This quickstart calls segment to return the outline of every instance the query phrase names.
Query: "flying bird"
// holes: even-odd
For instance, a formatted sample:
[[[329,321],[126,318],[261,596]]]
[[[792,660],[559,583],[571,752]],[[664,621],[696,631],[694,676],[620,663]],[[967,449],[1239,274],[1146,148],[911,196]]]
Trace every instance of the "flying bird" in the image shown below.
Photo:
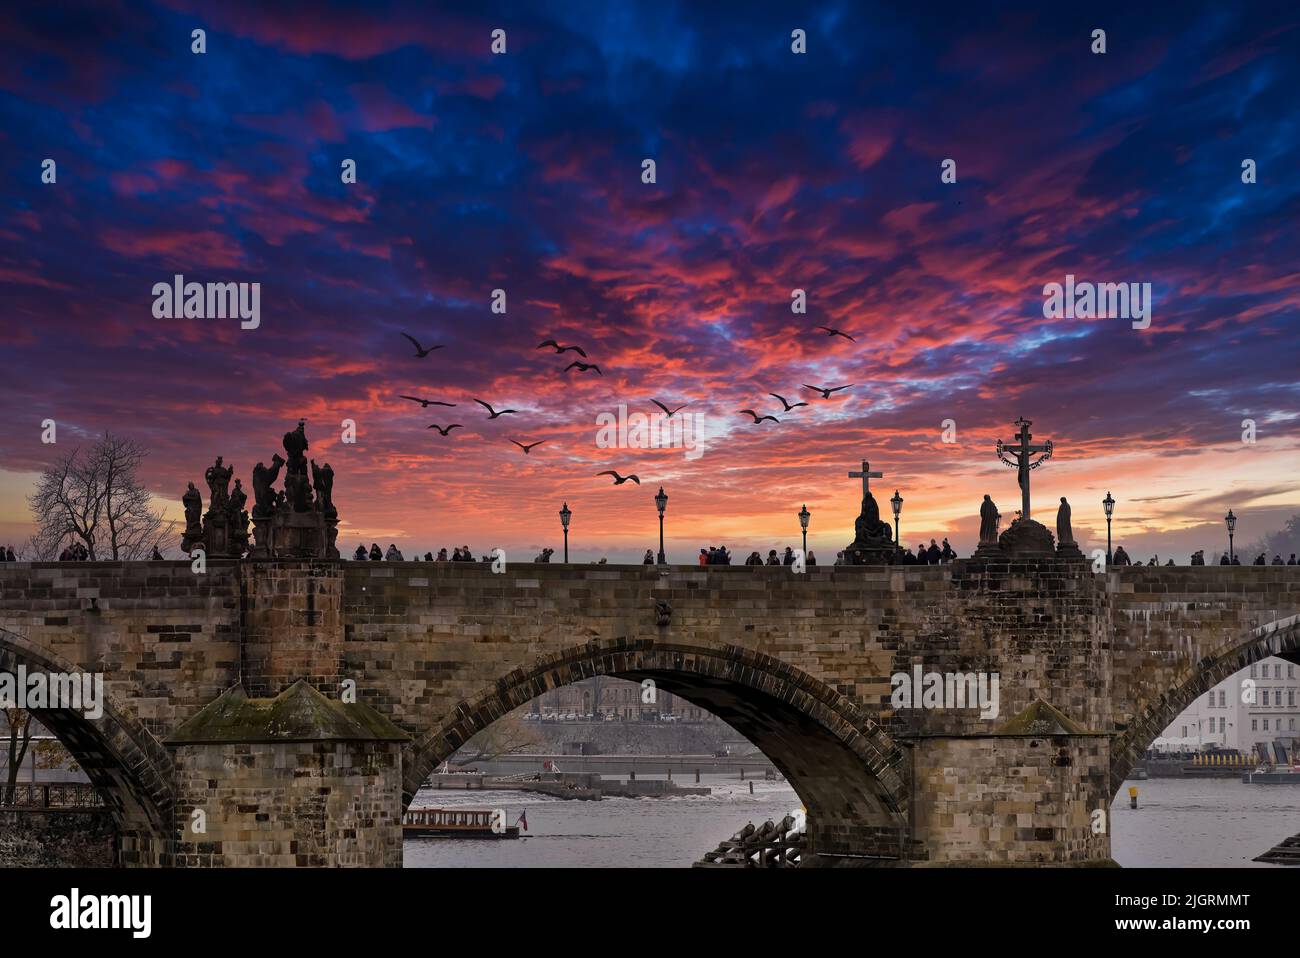
[[[614,477],[614,485],[620,485],[630,480],[640,486],[640,480],[638,476],[634,474],[629,475],[625,477],[612,470],[607,470],[596,474],[598,476],[609,475]]]
[[[453,407],[457,404],[425,399],[407,395],[401,395],[400,398],[416,402],[421,404],[422,408],[427,408],[431,405]]]
[[[786,399],[778,394],[772,393],[768,394],[781,401],[784,407],[784,411],[788,412],[800,406],[807,406],[809,403],[800,401],[793,404],[789,403]]]
[[[526,455],[530,453],[530,450],[546,441],[547,440],[540,440],[526,445],[514,440],[509,440],[513,443],[521,448]]]
[[[416,358],[423,358],[432,352],[438,349],[445,348],[441,345],[433,346],[425,349],[418,341],[411,336],[403,332],[401,335],[414,345],[416,352]]]
[[[444,428],[436,424],[432,424],[425,428],[438,430],[443,437],[447,436],[452,429],[462,427],[462,424],[451,424]]]
[[[745,409],[738,411],[741,414],[747,414],[752,416],[755,424],[765,420],[769,420],[780,423],[780,420],[771,415],[764,415],[760,417],[757,413],[750,409]]]
[[[600,375],[604,376],[598,365],[584,363],[576,360],[565,368],[564,372],[576,367],[583,372],[590,370],[595,370]]]
[[[855,384],[850,384],[834,387],[819,387],[802,383],[803,387],[822,394],[822,399],[829,399],[832,392],[848,388]]]
[[[670,418],[677,412],[689,404],[689,402],[681,405],[674,409],[670,409],[664,404],[654,399],[650,401],[664,411]]]
[[[816,328],[827,331],[828,335],[829,336],[833,337],[838,335],[851,341],[856,342],[854,337],[839,330],[824,326],[817,326]]]
[[[540,349],[552,346],[557,354],[567,351],[574,351],[585,359],[587,356],[586,352],[580,347],[575,345],[570,345],[562,346],[553,339],[549,339],[544,341],[535,348]]]
[[[518,411],[511,409],[504,409],[500,411],[495,411],[491,405],[481,400],[475,399],[473,400],[485,408],[489,411],[489,419],[495,419],[502,415],[511,413],[515,413]]]

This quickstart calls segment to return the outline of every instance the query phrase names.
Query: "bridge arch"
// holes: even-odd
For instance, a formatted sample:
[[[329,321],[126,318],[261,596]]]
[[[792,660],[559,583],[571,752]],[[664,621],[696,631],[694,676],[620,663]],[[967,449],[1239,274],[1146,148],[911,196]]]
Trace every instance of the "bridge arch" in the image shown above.
[[[106,691],[101,716],[93,719],[72,708],[30,710],[36,719],[56,736],[103,795],[119,831],[119,851],[123,864],[164,864],[172,814],[172,762],[165,748],[138,720],[123,709]],[[81,675],[85,672],[19,634],[0,628],[0,672],[15,674],[21,665],[28,674],[39,672]]]
[[[1250,630],[1233,643],[1194,663],[1180,675],[1176,684],[1150,703],[1111,744],[1111,762],[1110,783],[1112,796],[1118,792],[1126,777],[1150,745],[1175,718],[1218,683],[1256,662],[1275,655],[1300,664],[1300,614],[1295,614]]]
[[[409,746],[404,764],[404,807],[435,768],[481,730],[508,713],[548,691],[597,675],[640,681],[652,678],[659,687],[716,715],[755,745],[782,772],[807,809],[811,850],[821,856],[893,860],[904,856],[907,831],[908,785],[902,752],[887,733],[850,699],[805,672],[771,656],[739,647],[621,639],[587,644],[538,658],[530,667],[513,670],[471,701],[463,702]]]

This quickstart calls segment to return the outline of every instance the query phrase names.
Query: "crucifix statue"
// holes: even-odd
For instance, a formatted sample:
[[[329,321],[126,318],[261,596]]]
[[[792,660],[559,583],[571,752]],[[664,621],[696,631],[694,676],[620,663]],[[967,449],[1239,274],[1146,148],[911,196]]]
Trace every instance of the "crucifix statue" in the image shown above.
[[[861,478],[863,491],[860,515],[856,523],[859,538],[871,537],[876,538],[883,536],[888,539],[888,526],[880,520],[879,507],[869,489],[869,479],[874,478],[883,478],[883,472],[871,471],[867,460],[861,460],[861,471],[850,471],[848,478]]]
[[[865,500],[869,494],[869,478],[883,478],[883,473],[876,471],[870,471],[868,460],[861,460],[861,471],[851,471],[848,475],[849,478],[861,478],[863,487],[863,499]]]
[[[997,450],[1000,460],[1006,464],[1018,468],[1018,482],[1022,495],[1022,505],[1021,516],[1027,521],[1030,517],[1030,494],[1029,471],[1051,458],[1054,446],[1050,440],[1040,444],[1031,444],[1029,428],[1032,422],[1020,418],[1015,423],[1021,428],[1012,441],[1005,444],[999,439],[997,443]],[[1041,459],[1033,460],[1032,456],[1042,453]]]

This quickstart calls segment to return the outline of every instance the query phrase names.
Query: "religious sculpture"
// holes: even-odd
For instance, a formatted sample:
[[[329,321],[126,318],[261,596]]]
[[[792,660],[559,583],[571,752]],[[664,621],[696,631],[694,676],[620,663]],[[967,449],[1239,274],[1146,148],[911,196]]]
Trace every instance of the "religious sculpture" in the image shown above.
[[[998,538],[998,526],[1000,518],[1000,514],[990,495],[985,494],[980,510],[981,521],[979,539],[979,545],[996,545]]]
[[[328,462],[318,467],[313,458],[311,462],[312,472],[312,482],[315,488],[317,497],[316,506],[323,514],[338,514],[332,503],[332,495],[333,471]]]
[[[1061,496],[1056,522],[1057,532],[1057,540],[1060,545],[1074,544],[1071,526],[1071,509],[1065,496]]]
[[[182,497],[182,501],[184,508],[187,534],[192,532],[198,534],[201,530],[202,497],[193,482],[189,482],[187,490]]]
[[[1073,537],[1071,523],[1071,508],[1066,498],[1061,496],[1057,519],[1057,554],[1062,556],[1079,557],[1083,555]]]
[[[285,434],[282,441],[283,447],[288,455],[285,479],[285,494],[295,512],[306,512],[312,509],[312,490],[307,475],[307,461],[305,453],[308,447],[308,442],[305,436],[305,420],[299,420],[297,428]]]
[[[253,513],[254,518],[269,516],[274,512],[277,502],[277,493],[272,487],[285,461],[278,453],[273,455],[272,460],[273,466],[269,468],[259,461],[253,469],[253,483],[255,502]]]
[[[850,471],[849,478],[861,478],[863,485],[860,513],[855,522],[855,539],[844,550],[845,561],[849,564],[889,564],[896,560],[897,551],[893,543],[892,531],[889,525],[881,520],[879,507],[869,488],[870,478],[883,478],[883,473],[871,470],[868,462],[863,459],[860,471]]]
[[[248,552],[253,559],[279,558],[339,559],[336,542],[339,517],[332,501],[333,471],[328,463],[318,465],[312,460],[312,480],[307,475],[305,420],[300,420],[296,429],[283,435],[283,445],[289,459],[275,453],[270,467],[259,461],[252,470],[254,505],[251,516],[256,543],[250,551],[248,495],[239,479],[234,480],[234,490],[226,491],[234,470],[220,459],[204,473],[213,494],[209,509],[198,526],[198,515],[202,507],[200,494],[192,482],[183,497],[188,525],[181,546],[188,553],[194,545],[202,544],[210,557],[241,558]],[[286,465],[283,491],[272,487]],[[318,497],[313,503],[312,481],[317,485]]]
[[[213,466],[208,467],[204,476],[210,490],[210,511],[221,511],[225,509],[228,503],[229,496],[228,487],[233,471],[233,467],[223,467],[223,457],[218,456]]]

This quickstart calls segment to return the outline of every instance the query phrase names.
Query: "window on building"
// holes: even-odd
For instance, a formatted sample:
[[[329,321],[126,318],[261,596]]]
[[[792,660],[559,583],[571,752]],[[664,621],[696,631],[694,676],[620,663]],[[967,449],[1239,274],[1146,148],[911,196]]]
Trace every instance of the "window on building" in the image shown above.
[[[1287,678],[1289,679],[1294,678],[1294,665],[1287,665]]]
[[[1289,723],[1288,730],[1294,731],[1296,727],[1295,722],[1295,718],[1290,718]]]
[[[1269,691],[1265,689],[1261,690],[1262,700],[1261,702],[1262,706],[1268,706],[1269,702]]]
[[[1218,694],[1219,698],[1218,704],[1220,708],[1226,707],[1226,692],[1221,690]]]
[[[1223,734],[1226,730],[1226,718],[1219,718],[1219,731]]]
[[[1294,707],[1295,703],[1295,690],[1288,690],[1288,706]]]
[[[1251,723],[1251,731],[1258,731],[1258,720],[1252,718]]]
[[[1281,679],[1281,664],[1274,665],[1274,679]]]
[[[1267,719],[1263,719],[1263,731],[1269,731],[1270,724],[1269,719],[1265,718]]]
[[[1214,707],[1215,701],[1214,693],[1210,691],[1209,696],[1209,700],[1208,705],[1210,708]]]
[[[1250,678],[1256,678],[1256,665],[1252,664],[1250,667]]]

